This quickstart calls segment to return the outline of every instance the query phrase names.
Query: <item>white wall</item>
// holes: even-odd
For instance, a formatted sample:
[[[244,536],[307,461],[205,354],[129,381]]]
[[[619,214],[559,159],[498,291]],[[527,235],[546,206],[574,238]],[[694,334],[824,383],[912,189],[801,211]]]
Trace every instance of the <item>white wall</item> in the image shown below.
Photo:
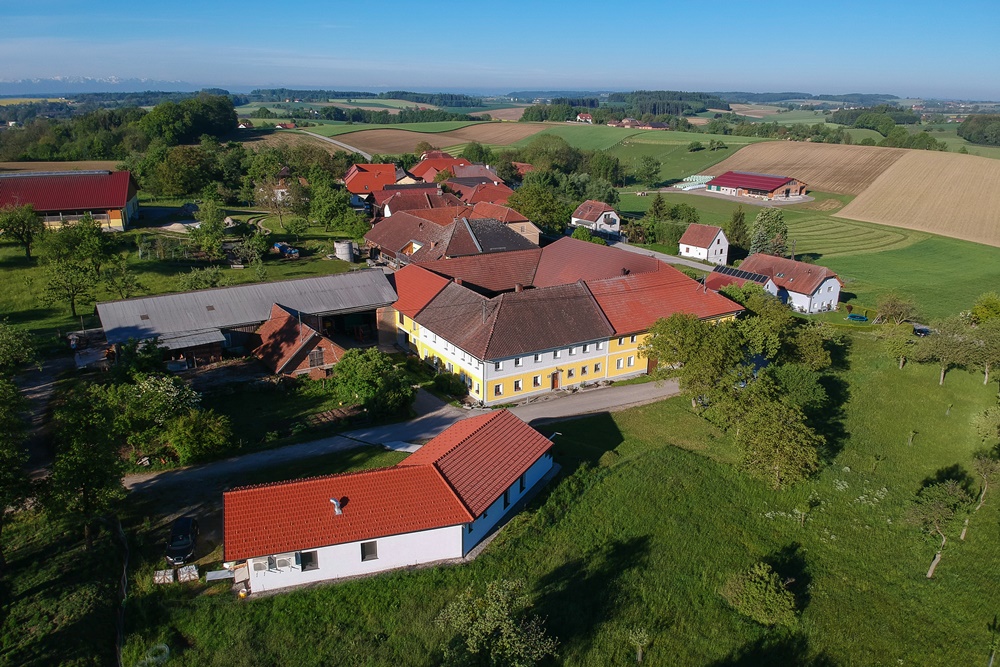
[[[254,562],[268,563],[266,557],[247,560],[251,591],[273,590],[290,586],[357,575],[373,573],[407,566],[463,557],[463,537],[464,525],[447,527],[368,540],[363,542],[377,542],[377,560],[361,561],[361,541],[323,547],[314,550],[317,556],[318,569],[305,571],[296,565],[295,552],[279,556],[289,560],[291,566],[280,571],[275,569],[259,571],[254,570]]]
[[[582,219],[573,217],[572,216],[570,224],[575,227],[584,227],[596,231],[613,234],[620,234],[620,218],[616,212],[608,212],[602,214],[597,223]]]
[[[688,257],[703,260],[714,264],[723,265],[727,264],[728,256],[729,243],[723,232],[720,231],[712,241],[709,247],[705,248],[679,243],[679,253],[681,257]]]
[[[525,473],[525,490],[521,493],[519,480],[515,480],[509,490],[509,506],[504,510],[503,503],[503,494],[478,518],[472,523],[462,528],[462,554],[466,554],[479,543],[500,520],[511,512],[518,501],[531,491],[552,468],[553,462],[551,454],[545,454],[536,461]]]
[[[808,295],[792,291],[788,292],[788,302],[793,309],[799,312],[810,313],[815,313],[835,310],[839,301],[840,283],[836,278],[827,278],[812,294]]]

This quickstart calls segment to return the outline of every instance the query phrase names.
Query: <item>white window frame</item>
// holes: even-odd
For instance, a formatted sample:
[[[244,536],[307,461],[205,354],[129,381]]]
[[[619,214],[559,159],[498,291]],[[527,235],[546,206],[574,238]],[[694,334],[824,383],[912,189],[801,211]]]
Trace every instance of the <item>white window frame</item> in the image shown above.
[[[627,358],[627,364],[625,364],[629,367],[633,367],[635,364],[635,357],[631,355],[630,354]]]
[[[514,380],[513,387],[513,391],[516,392],[522,391],[523,387],[522,380],[518,379]]]
[[[514,366],[517,367],[522,367],[523,365],[523,358],[517,356],[514,360]]]
[[[602,372],[601,371],[601,363],[599,362],[595,362],[594,367],[594,374]]]
[[[494,363],[494,370],[497,371],[502,371],[503,369],[503,363],[502,361],[498,361]]]
[[[533,388],[537,388],[541,387],[541,375],[535,375],[532,380],[532,384]]]
[[[553,358],[558,360],[561,356],[561,350],[554,350],[553,353]]]
[[[540,363],[542,360],[542,354],[538,353],[535,353],[533,359],[535,363]]]
[[[362,542],[360,546],[361,552],[361,561],[364,562],[378,560],[377,541],[370,541],[366,542]],[[371,548],[374,553],[374,556],[370,553],[366,555],[366,546]]]
[[[624,359],[622,358],[618,358],[616,362],[616,368],[620,370],[624,368]]]
[[[503,387],[502,383],[497,383],[494,387],[494,396],[502,396],[503,394]]]

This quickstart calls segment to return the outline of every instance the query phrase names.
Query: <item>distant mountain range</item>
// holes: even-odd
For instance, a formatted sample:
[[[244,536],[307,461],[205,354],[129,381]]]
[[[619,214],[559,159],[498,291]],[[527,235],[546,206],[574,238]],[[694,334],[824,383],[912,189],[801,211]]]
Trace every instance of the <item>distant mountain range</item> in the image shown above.
[[[79,93],[134,92],[155,90],[160,91],[194,92],[203,87],[181,81],[169,81],[141,78],[129,78],[107,77],[103,78],[85,77],[52,77],[54,78],[24,79],[9,81],[0,81],[0,95],[62,95]]]

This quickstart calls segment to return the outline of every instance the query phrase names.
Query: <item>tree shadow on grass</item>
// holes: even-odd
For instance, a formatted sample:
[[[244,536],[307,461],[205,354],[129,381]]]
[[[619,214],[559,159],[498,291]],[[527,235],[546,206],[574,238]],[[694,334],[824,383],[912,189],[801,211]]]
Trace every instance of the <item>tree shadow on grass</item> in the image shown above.
[[[796,607],[800,612],[807,607],[811,600],[809,589],[812,579],[805,557],[804,549],[800,543],[794,542],[763,559],[786,583],[786,588],[795,595]]]
[[[553,442],[552,452],[556,460],[563,468],[563,474],[570,475],[584,462],[596,467],[603,453],[614,449],[624,441],[624,437],[611,414],[606,412],[567,421],[546,424],[546,419],[534,419],[530,424],[544,435],[551,438]]]
[[[810,415],[810,422],[818,434],[824,437],[826,443],[821,454],[823,460],[828,463],[833,461],[842,450],[850,434],[845,427],[846,419],[845,407],[850,397],[850,386],[844,379],[835,375],[823,375],[819,381],[826,393],[827,400],[821,409]]]
[[[814,654],[810,651],[807,639],[801,634],[778,636],[768,636],[742,647],[723,659],[712,662],[708,667],[752,667],[775,666],[818,667],[837,667],[838,663],[824,652]]]
[[[613,617],[623,596],[618,581],[622,574],[645,563],[650,549],[650,540],[648,535],[612,542],[595,554],[565,563],[541,578],[537,585],[540,600],[535,610],[546,620],[547,628],[562,642],[568,644],[588,644],[592,639],[598,625]]]
[[[970,496],[974,494],[974,489],[976,485],[976,481],[962,465],[956,463],[950,466],[943,467],[939,469],[932,475],[925,478],[921,483],[922,489],[932,485],[952,481],[956,482]]]

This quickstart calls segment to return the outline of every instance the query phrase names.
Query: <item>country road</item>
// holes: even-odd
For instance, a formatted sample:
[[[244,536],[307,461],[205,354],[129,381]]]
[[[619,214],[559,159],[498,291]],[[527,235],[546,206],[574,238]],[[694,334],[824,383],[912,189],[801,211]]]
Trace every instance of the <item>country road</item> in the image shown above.
[[[349,152],[358,153],[367,160],[371,160],[372,155],[358,148],[329,137],[305,130],[296,130],[300,133],[309,135],[335,145]]]
[[[654,257],[659,260],[671,264],[682,265],[699,270],[711,272],[715,265],[670,255],[663,253],[631,245],[621,242],[611,244],[611,247],[635,253]]]

